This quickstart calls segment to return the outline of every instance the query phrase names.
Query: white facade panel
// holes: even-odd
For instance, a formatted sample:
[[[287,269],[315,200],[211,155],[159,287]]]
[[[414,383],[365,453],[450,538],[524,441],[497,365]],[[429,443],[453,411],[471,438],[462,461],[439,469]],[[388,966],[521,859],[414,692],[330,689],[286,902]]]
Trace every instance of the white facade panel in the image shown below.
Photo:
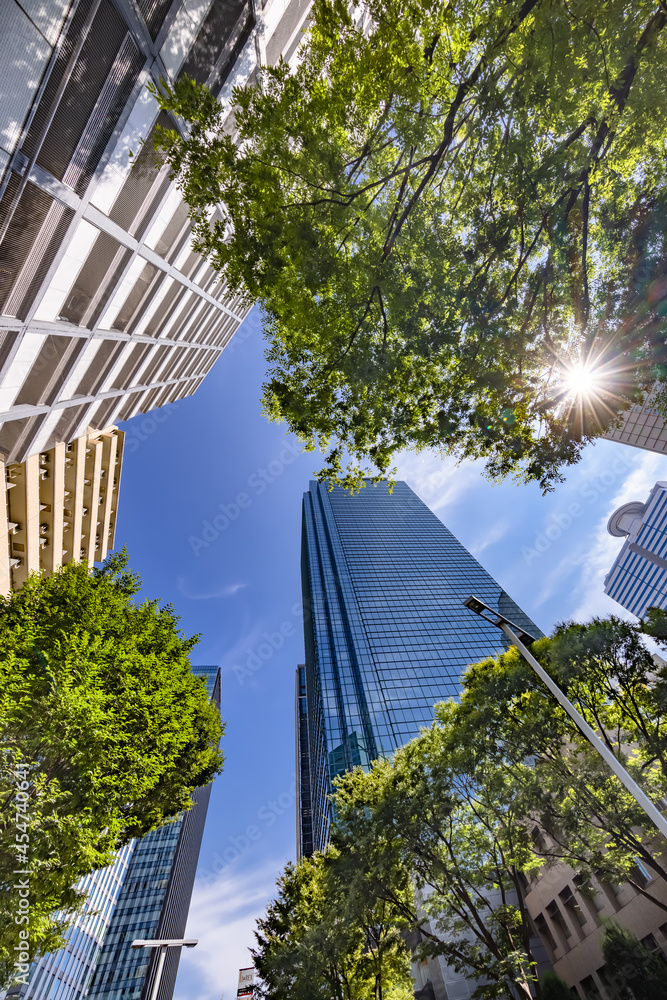
[[[27,116],[52,51],[52,46],[14,0],[5,0],[2,5],[2,28],[0,32],[0,66],[5,84],[2,88],[0,100],[0,147],[12,154],[20,137],[23,124]]]
[[[34,319],[44,321],[53,321],[57,319],[64,303],[99,233],[98,229],[85,220],[81,220],[55,273],[51,282],[35,312]]]
[[[182,203],[182,199],[177,187],[173,184],[170,193],[160,211],[151,225],[144,239],[144,243],[153,250],[155,247],[178,207]]]
[[[196,38],[200,28],[211,6],[212,0],[186,0],[180,10],[161,50],[160,55],[170,77],[174,79],[191,48]]]
[[[44,341],[44,335],[36,332],[27,332],[23,337],[13,361],[2,380],[0,387],[0,411],[8,410],[12,405],[17,395],[30,371]]]
[[[157,101],[144,86],[140,92],[96,188],[90,199],[91,204],[108,214],[132,167],[133,156],[137,155],[140,150],[142,141],[147,135],[152,127],[159,112]]]
[[[112,299],[110,304],[103,315],[99,323],[100,328],[107,330],[111,329],[118,313],[130,292],[134,286],[146,263],[143,258],[137,256],[132,263],[126,275]]]
[[[166,277],[163,281],[158,291],[154,296],[151,302],[133,331],[133,335],[140,335],[144,333],[148,324],[166,295],[174,283],[174,279]]]

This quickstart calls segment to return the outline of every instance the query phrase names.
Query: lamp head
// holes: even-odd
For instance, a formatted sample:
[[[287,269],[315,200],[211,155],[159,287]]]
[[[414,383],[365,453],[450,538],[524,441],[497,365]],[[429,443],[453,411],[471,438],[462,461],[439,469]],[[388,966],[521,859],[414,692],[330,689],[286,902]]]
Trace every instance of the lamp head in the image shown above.
[[[536,637],[528,633],[522,628],[511,621],[481,600],[473,595],[463,601],[463,604],[486,621],[501,629],[503,625],[507,625],[514,633],[519,641],[526,645],[530,645],[536,641]]]

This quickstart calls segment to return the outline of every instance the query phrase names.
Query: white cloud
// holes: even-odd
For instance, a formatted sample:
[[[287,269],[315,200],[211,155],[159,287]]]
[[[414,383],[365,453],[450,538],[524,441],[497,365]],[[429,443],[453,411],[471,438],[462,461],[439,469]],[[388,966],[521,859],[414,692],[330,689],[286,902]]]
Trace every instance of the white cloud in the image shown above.
[[[178,590],[186,599],[193,600],[205,600],[228,597],[234,595],[240,590],[249,585],[245,582],[237,582],[217,587],[212,590],[201,592],[195,592],[188,584],[184,577],[178,577],[177,582]]]
[[[446,456],[442,458],[432,452],[417,454],[405,452],[397,456],[397,478],[406,481],[434,512],[448,505],[453,504],[469,490],[478,484],[484,465],[483,460],[458,462],[452,457]]]
[[[477,559],[483,551],[492,545],[506,537],[510,527],[509,522],[504,518],[497,521],[486,531],[481,534],[469,544],[469,550]]]
[[[253,964],[248,950],[255,945],[254,933],[256,921],[264,913],[269,900],[275,896],[277,874],[283,867],[285,859],[273,858],[260,867],[250,867],[235,874],[222,875],[211,886],[198,881],[195,884],[185,936],[197,938],[199,943],[195,949],[183,950],[174,996],[174,1000],[218,1000],[222,996],[227,1000],[235,999],[239,969]]]

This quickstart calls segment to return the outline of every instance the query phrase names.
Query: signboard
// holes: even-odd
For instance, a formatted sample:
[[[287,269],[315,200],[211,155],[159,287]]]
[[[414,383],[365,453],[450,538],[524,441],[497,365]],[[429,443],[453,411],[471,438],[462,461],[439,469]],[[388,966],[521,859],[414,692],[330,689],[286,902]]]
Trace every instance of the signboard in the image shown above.
[[[239,969],[239,976],[237,994],[237,998],[245,998],[245,1000],[251,1000],[254,989],[254,980],[255,972],[254,967]]]

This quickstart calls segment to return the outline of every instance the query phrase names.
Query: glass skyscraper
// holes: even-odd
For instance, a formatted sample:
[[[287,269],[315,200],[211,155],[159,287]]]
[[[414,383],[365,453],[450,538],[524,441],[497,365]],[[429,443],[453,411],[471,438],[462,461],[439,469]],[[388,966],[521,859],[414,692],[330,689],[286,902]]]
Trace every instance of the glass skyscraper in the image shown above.
[[[434,703],[459,695],[461,675],[468,665],[503,651],[509,645],[503,633],[466,608],[462,602],[472,593],[532,634],[542,634],[528,617],[406,484],[398,481],[390,495],[387,484],[367,485],[356,496],[312,482],[303,502],[302,577],[305,614],[306,663],[297,670],[297,762],[299,782],[299,855],[305,856],[327,845],[331,784],[335,775],[390,753],[416,736],[420,728],[432,722]]]
[[[84,997],[99,955],[124,880],[135,843],[131,842],[119,851],[114,864],[104,869],[95,871],[81,880],[76,887],[88,895],[84,906],[66,935],[66,947],[39,957],[33,965],[28,984],[19,984],[8,992],[7,996],[11,998],[20,997],[32,1000],[80,1000]]]
[[[92,1000],[145,1000],[150,996],[157,965],[158,949],[131,949],[131,942],[136,939],[182,938],[185,930],[211,789],[209,785],[194,791],[192,808],[177,819],[158,828],[137,841],[87,995]],[[170,948],[167,952],[157,1000],[172,1000],[181,949]],[[193,667],[193,672],[205,679],[209,697],[220,707],[221,681],[219,667]]]

